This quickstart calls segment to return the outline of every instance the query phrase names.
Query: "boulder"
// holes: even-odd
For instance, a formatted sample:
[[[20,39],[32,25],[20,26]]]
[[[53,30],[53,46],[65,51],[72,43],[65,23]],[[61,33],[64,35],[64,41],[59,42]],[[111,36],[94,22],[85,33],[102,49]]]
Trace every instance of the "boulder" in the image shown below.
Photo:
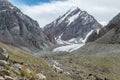
[[[15,66],[14,67],[18,69],[21,69],[22,67],[22,65],[18,63],[13,65]]]
[[[53,65],[53,67],[55,70],[55,72],[59,73],[63,73],[63,69],[62,69],[59,67],[55,65]]]
[[[1,76],[0,76],[0,80],[6,80]]]
[[[0,60],[0,66],[4,66],[8,64],[8,62],[4,60]]]
[[[13,78],[9,76],[5,76],[5,80],[15,80]]]
[[[4,60],[7,61],[9,57],[7,52],[6,49],[0,47],[0,60]]]

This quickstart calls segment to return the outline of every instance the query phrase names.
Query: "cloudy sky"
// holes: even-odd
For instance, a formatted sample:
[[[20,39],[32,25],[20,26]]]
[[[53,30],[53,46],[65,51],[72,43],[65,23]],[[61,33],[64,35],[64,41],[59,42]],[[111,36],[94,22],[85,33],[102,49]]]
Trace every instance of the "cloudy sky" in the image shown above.
[[[39,25],[42,27],[51,22],[57,18],[61,15],[62,15],[67,12],[67,11],[73,7],[78,7],[82,10],[88,11],[87,12],[95,17],[99,22],[103,24],[108,22],[110,20],[116,15],[120,12],[120,0],[10,0],[13,4],[20,8],[22,12],[28,15],[39,22]]]

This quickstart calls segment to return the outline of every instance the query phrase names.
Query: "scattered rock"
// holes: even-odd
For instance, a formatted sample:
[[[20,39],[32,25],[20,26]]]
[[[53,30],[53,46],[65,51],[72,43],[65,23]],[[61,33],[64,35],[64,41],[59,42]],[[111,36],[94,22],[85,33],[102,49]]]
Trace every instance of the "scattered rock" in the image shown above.
[[[5,80],[15,80],[13,78],[9,76],[5,76]]]
[[[18,62],[14,60],[14,61],[11,62],[14,64],[18,64],[23,65],[25,63],[21,62]]]
[[[62,68],[55,66],[57,65],[53,65],[53,67],[55,70],[55,72],[62,73],[63,73],[63,69],[60,69]]]
[[[95,76],[93,74],[89,74],[88,76]]]
[[[22,65],[17,63],[18,64],[14,64],[15,67],[19,69],[23,68],[22,67]]]
[[[44,74],[38,73],[37,76],[40,80],[47,80],[46,76],[42,75]]]
[[[9,76],[9,74],[10,76],[9,71],[5,70],[0,70],[0,76],[4,76],[5,75]]]
[[[98,77],[97,76],[95,80],[104,80],[102,79]]]
[[[29,74],[33,72],[28,68],[26,70],[28,74],[29,72]]]
[[[24,77],[23,77],[17,76],[19,77],[16,77],[12,80],[28,80]],[[34,78],[34,80],[35,80],[35,79]]]
[[[63,72],[65,73],[63,74],[70,75],[70,73],[68,72]]]
[[[4,60],[0,60],[0,66],[4,66],[8,64],[8,62]]]
[[[73,63],[73,59],[71,57],[68,62],[71,63]]]

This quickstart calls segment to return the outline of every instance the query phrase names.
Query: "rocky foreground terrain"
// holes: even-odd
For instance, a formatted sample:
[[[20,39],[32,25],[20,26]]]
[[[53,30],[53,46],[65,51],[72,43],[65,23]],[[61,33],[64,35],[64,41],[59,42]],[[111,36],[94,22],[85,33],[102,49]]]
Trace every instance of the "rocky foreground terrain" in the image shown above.
[[[53,67],[53,65],[46,62],[43,58],[36,56],[30,54],[30,53],[13,46],[4,44],[2,43],[0,43],[0,80],[72,80],[72,78],[70,78],[66,73],[62,73],[62,75],[57,68]]]

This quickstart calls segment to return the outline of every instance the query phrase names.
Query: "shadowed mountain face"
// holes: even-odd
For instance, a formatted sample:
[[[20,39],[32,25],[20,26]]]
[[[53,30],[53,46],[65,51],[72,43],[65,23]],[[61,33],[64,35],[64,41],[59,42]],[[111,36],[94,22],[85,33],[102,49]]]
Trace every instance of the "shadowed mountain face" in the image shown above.
[[[78,8],[74,8],[72,9],[71,9],[66,13],[62,16],[61,16],[51,23],[45,26],[44,31],[46,35],[47,33],[48,38],[49,36],[53,36],[55,40],[62,39],[60,40],[67,41],[72,40],[74,41],[79,40],[76,42],[86,42],[88,37],[89,36],[94,33],[98,34],[100,29],[103,27],[96,21],[96,20],[93,16],[89,15],[86,11],[82,11]],[[95,37],[94,41],[96,39]],[[53,41],[53,38],[52,39]]]
[[[112,43],[113,44],[118,43],[116,44],[120,43],[120,14],[118,14],[118,15],[114,17],[104,29],[101,33],[103,34],[103,36],[97,39],[95,42],[104,43]]]
[[[18,8],[14,6],[6,0],[0,0],[0,41],[4,42],[5,43],[11,44],[21,47],[25,47],[25,48],[36,52],[40,50],[44,50],[49,49],[51,44],[50,44],[48,39],[44,34],[36,21],[35,21],[26,15],[23,14]]]

